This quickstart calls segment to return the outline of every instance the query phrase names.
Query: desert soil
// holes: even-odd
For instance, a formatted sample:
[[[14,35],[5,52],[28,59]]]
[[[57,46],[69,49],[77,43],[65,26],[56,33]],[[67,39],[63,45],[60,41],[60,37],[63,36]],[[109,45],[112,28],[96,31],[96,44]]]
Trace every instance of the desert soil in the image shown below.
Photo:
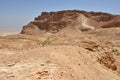
[[[120,35],[120,29],[118,28],[107,28],[101,29],[92,30],[84,32],[72,33],[72,32],[68,34],[64,35],[62,33],[58,34],[53,34],[47,33],[43,35],[36,36],[19,34],[15,35],[3,36],[0,37],[0,80],[120,80]]]

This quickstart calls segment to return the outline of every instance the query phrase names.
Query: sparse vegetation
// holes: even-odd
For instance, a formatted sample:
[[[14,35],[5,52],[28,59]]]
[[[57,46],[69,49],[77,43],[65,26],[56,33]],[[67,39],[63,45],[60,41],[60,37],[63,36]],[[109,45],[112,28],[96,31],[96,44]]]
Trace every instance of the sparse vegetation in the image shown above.
[[[50,37],[47,37],[45,41],[42,42],[41,46],[44,47],[50,44]]]
[[[120,51],[116,49],[113,49],[111,52],[114,54],[119,56],[120,55]]]

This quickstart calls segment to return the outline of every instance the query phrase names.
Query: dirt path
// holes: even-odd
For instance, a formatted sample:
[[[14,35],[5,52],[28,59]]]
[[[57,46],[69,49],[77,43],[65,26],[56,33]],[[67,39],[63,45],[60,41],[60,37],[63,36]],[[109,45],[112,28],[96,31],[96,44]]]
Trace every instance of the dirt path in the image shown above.
[[[95,28],[87,24],[87,20],[89,20],[83,15],[80,16],[80,17],[82,21],[81,22],[83,27],[89,29],[93,29]]]

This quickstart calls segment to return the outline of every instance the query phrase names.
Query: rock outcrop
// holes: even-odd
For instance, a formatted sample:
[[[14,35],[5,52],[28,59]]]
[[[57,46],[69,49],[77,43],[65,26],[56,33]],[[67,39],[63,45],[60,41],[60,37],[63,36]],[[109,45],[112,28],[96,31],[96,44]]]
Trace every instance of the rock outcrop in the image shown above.
[[[28,25],[24,26],[21,32],[21,34],[41,34],[39,33],[43,30],[47,32],[55,33],[59,32],[66,27],[70,27],[68,26],[75,27],[79,27],[76,29],[79,29],[81,31],[92,30],[90,29],[100,28],[117,27],[119,27],[120,25],[120,16],[118,15],[113,15],[108,13],[96,12],[89,12],[77,10],[63,10],[65,11],[51,12],[42,12],[40,16],[36,17],[34,21],[30,22]]]
[[[24,26],[22,32],[20,33],[25,34],[39,34],[40,32],[40,31],[39,27],[32,23],[27,24],[29,25]]]

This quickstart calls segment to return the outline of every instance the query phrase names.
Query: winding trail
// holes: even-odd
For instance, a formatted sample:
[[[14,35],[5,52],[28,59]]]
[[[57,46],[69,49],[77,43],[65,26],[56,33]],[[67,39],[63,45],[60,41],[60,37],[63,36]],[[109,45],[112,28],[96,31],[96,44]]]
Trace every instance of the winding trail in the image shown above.
[[[95,28],[87,24],[88,19],[83,15],[80,16],[83,28],[92,29],[93,29]]]

